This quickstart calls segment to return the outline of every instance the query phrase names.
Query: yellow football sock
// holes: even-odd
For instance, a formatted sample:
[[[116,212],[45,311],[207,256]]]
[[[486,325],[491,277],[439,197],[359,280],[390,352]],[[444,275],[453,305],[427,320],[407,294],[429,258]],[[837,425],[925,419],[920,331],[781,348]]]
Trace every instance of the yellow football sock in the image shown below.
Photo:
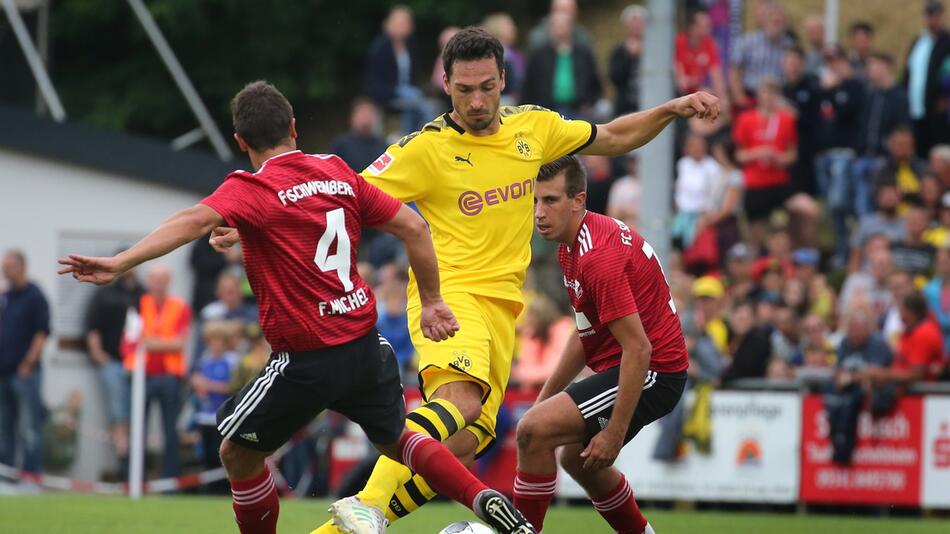
[[[459,410],[451,403],[443,399],[436,399],[415,409],[407,415],[406,425],[410,430],[425,434],[442,442],[465,426],[465,422]],[[413,474],[407,467],[386,457],[380,457],[365,487],[358,495],[362,502],[387,510],[397,489],[408,482]]]
[[[413,475],[411,479],[403,485],[399,487],[393,495],[388,506],[385,510],[386,516],[390,523],[413,512],[434,498],[438,494],[435,490],[431,488],[421,476],[417,475]]]

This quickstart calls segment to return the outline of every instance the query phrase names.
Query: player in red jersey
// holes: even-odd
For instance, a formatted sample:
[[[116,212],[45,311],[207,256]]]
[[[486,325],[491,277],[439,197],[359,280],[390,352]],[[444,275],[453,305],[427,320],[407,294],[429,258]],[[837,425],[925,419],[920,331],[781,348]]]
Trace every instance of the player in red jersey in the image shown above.
[[[621,221],[585,210],[586,180],[584,169],[576,158],[570,155],[541,167],[535,190],[535,222],[540,236],[560,243],[559,254],[564,280],[576,318],[578,334],[570,340],[556,368],[543,387],[536,403],[517,425],[518,469],[514,487],[515,504],[540,531],[556,485],[556,449],[561,446],[560,465],[586,489],[595,507],[617,533],[654,533],[633,498],[633,493],[622,473],[612,466],[621,448],[645,426],[673,410],[685,387],[688,356],[676,311],[665,276],[651,246]],[[586,364],[597,374],[572,383]]]
[[[405,428],[405,406],[396,358],[389,343],[375,331],[377,316],[374,295],[355,267],[362,226],[373,226],[402,239],[420,290],[422,332],[433,342],[453,337],[459,322],[441,298],[437,262],[427,225],[417,214],[352,171],[340,158],[330,155],[308,155],[296,150],[296,130],[292,107],[277,89],[264,82],[250,83],[231,101],[236,139],[257,172],[232,172],[217,190],[194,207],[180,211],[127,251],[106,259],[73,255],[61,260],[60,274],[72,274],[77,280],[104,285],[136,265],[165,254],[224,225],[239,228],[247,275],[259,303],[261,328],[274,351],[264,371],[218,410],[218,429],[224,438],[220,451],[232,488],[235,514],[241,533],[275,533],[279,507],[275,485],[263,460],[324,409],[334,409],[358,423],[380,451],[426,477],[441,492],[467,506],[501,532],[523,534],[536,532],[501,494],[480,483],[438,440]],[[376,534],[386,531],[382,512],[353,498],[336,502],[331,509],[342,532]]]

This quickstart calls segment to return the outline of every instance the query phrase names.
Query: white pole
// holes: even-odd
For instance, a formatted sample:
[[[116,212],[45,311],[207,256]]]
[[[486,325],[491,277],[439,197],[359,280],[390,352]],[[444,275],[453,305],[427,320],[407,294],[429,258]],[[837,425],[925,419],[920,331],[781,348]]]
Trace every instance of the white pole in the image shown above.
[[[828,46],[835,45],[837,42],[839,13],[839,0],[825,0],[825,41]]]
[[[126,325],[126,336],[137,341],[138,345],[135,355],[135,362],[132,374],[131,398],[132,402],[131,409],[129,471],[129,496],[136,500],[141,499],[143,491],[145,420],[145,349],[142,340],[142,322],[140,317],[133,308],[127,312]]]
[[[661,264],[665,264],[669,260],[670,242],[670,199],[673,182],[674,125],[671,125],[641,149],[639,172],[644,178],[638,230],[652,246]],[[659,105],[673,97],[672,64],[677,2],[666,0],[647,0],[648,15],[641,64],[640,102],[643,109]]]

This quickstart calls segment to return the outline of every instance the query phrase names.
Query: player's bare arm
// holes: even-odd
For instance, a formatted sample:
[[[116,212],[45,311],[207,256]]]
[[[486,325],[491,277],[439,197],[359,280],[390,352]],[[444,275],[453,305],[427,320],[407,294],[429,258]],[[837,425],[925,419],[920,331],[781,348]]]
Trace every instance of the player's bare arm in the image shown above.
[[[624,443],[624,439],[641,395],[645,378],[649,367],[652,348],[637,312],[609,322],[607,326],[622,348],[617,398],[613,408],[613,413],[606,427],[592,439],[587,447],[580,455],[585,458],[584,468],[594,470],[612,466]]]
[[[576,331],[569,339],[555,368],[544,384],[535,402],[536,405],[564,390],[579,374],[585,366],[585,358],[582,344]]]
[[[58,274],[72,274],[74,278],[82,282],[88,282],[98,285],[107,284],[123,273],[144,262],[167,254],[183,245],[201,237],[225,222],[224,218],[212,208],[199,204],[176,213],[131,248],[112,257],[91,257],[72,254],[57,263],[65,266]]]
[[[674,99],[650,109],[619,117],[605,124],[597,125],[596,137],[593,143],[580,152],[584,154],[613,156],[619,156],[646,144],[654,138],[676,118],[690,118],[694,116],[714,122],[720,114],[719,98],[709,93],[701,91]]]
[[[436,256],[427,224],[418,214],[403,204],[395,216],[387,223],[376,227],[401,239],[406,249],[407,256],[417,282],[422,309],[421,318],[421,328],[424,335],[434,341],[441,341],[454,336],[459,329],[459,324],[452,311],[442,299],[440,291],[440,281]]]

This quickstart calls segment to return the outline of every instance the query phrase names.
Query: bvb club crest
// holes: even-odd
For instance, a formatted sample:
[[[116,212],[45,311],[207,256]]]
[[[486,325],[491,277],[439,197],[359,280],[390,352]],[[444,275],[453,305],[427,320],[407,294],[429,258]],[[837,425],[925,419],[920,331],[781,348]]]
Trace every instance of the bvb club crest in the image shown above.
[[[516,147],[518,152],[522,157],[526,159],[530,159],[531,155],[531,147],[524,139],[519,137],[516,142]]]

